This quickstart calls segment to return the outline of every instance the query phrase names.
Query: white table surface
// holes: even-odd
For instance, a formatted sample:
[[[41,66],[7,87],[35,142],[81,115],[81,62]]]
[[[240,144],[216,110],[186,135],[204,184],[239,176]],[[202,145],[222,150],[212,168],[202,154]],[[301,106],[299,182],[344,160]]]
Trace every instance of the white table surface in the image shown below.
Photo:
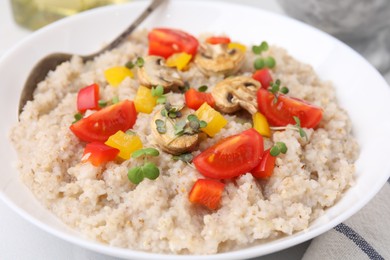
[[[106,256],[80,247],[64,241],[46,232],[41,230],[21,217],[7,206],[4,202],[0,200],[0,259],[4,260],[33,259],[54,259],[58,260],[77,259],[112,260],[117,258]],[[18,42],[29,36],[32,32],[22,28],[15,24],[13,20],[9,0],[0,0],[0,56]],[[307,242],[283,251],[262,257],[256,258],[260,260],[281,259],[300,259],[308,246],[310,242]],[[278,3],[274,0],[231,0],[225,2],[236,2],[245,5],[249,5],[255,8],[260,8],[279,13],[283,13]]]

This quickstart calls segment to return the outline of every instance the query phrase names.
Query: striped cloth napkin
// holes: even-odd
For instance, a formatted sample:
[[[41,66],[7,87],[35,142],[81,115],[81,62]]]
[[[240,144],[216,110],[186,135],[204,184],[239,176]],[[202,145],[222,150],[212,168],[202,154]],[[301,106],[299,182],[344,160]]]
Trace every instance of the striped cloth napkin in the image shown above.
[[[370,203],[352,217],[326,233],[312,240],[310,245],[303,256],[302,260],[324,259],[328,260],[351,259],[355,260],[366,259],[390,259],[390,178],[381,190]]]

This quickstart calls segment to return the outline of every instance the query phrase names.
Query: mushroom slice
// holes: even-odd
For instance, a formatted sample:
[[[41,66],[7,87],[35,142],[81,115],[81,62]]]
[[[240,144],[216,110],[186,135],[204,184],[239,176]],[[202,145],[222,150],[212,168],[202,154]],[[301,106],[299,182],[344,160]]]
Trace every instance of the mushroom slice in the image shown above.
[[[239,70],[243,64],[245,57],[245,53],[238,49],[228,49],[228,44],[209,44],[205,43],[201,44],[197,55],[196,56],[194,61],[200,71],[206,75],[211,76],[221,74],[225,75],[229,75],[233,74]]]
[[[160,85],[162,85],[165,91],[172,90],[177,90],[178,87],[184,85],[184,83],[176,69],[166,66],[166,62],[164,58],[159,56],[147,56],[144,60],[144,65],[140,68],[138,68],[137,72],[139,83],[142,85],[149,87]]]
[[[212,90],[212,95],[215,101],[216,108],[220,111],[226,113],[234,113],[242,108],[246,110],[251,114],[255,114],[258,110],[257,105],[257,91],[261,86],[259,82],[255,80],[250,77],[244,76],[236,76],[227,78],[219,82]]]
[[[186,152],[193,151],[197,146],[199,142],[200,138],[198,133],[178,135],[175,135],[175,131],[174,124],[182,120],[186,120],[187,116],[191,113],[191,110],[186,107],[180,110],[181,114],[181,117],[177,119],[168,119],[162,115],[160,110],[156,113],[151,123],[152,132],[156,142],[162,150],[166,152],[174,155],[178,155]],[[158,119],[166,122],[165,127],[166,133],[160,133],[157,129],[156,123]]]

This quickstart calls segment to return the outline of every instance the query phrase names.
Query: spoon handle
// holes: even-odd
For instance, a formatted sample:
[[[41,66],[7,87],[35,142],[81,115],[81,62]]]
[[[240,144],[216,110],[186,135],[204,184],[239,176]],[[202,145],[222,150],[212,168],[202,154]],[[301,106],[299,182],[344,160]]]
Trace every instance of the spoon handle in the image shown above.
[[[153,0],[149,5],[133,23],[122,33],[114,40],[108,45],[98,52],[90,55],[86,56],[83,57],[84,62],[92,59],[99,54],[113,49],[117,47],[126,38],[144,21],[161,3],[165,1],[166,0]]]

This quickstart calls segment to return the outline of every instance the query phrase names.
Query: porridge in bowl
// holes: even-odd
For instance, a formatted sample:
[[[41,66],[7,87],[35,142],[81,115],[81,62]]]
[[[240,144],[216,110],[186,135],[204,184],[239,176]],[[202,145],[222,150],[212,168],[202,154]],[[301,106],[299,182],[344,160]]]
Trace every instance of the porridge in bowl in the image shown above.
[[[148,32],[140,31],[119,47],[84,64],[78,56],[60,65],[39,84],[32,101],[27,103],[17,125],[11,130],[10,137],[19,157],[19,168],[22,180],[42,203],[65,223],[91,239],[114,246],[158,253],[193,254],[210,254],[238,249],[304,230],[328,208],[335,204],[354,181],[354,164],[360,148],[351,133],[351,124],[347,113],[339,106],[331,83],[320,80],[311,67],[294,59],[281,47],[268,45],[260,39],[259,45],[247,46],[226,36],[204,35],[196,38],[180,30],[157,28]]]

